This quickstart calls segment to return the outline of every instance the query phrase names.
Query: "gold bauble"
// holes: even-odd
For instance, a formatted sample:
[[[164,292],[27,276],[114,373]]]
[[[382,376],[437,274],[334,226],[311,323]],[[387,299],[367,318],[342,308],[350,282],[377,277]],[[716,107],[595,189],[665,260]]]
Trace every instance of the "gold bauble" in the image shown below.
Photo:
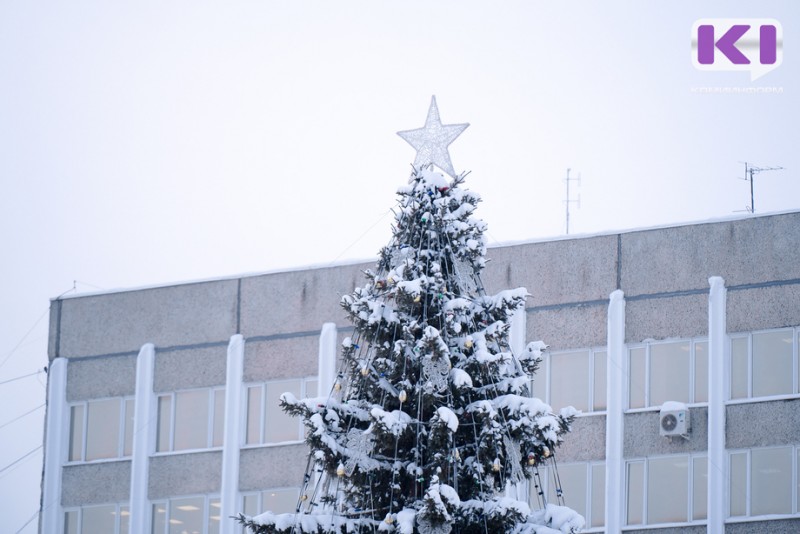
[[[401,391],[398,396],[399,401],[402,403],[406,401],[407,399],[407,395],[406,391]]]
[[[464,343],[465,348],[469,349],[470,348],[473,346],[473,342],[471,339],[467,339]]]
[[[365,377],[369,375],[369,370],[367,367],[363,367],[361,370],[361,375]]]
[[[343,465],[341,464],[338,465],[336,472],[337,476],[342,477],[345,475],[345,469]]]

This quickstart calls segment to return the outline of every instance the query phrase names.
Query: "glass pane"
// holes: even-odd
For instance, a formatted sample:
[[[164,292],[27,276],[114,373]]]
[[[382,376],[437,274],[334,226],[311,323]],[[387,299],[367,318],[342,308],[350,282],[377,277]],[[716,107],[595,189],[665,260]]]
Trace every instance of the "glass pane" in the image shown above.
[[[690,346],[688,342],[653,344],[650,348],[649,388],[650,396],[649,406],[659,406],[668,401],[689,402],[689,380]]]
[[[246,437],[246,444],[256,444],[261,442],[261,408],[262,406],[261,397],[262,390],[261,386],[253,386],[248,388],[247,401],[247,414]]]
[[[169,524],[169,534],[203,533],[204,511],[204,497],[194,497],[192,498],[174,499],[170,501]]]
[[[84,417],[84,404],[72,406],[70,412],[70,422],[69,453],[68,457],[69,461],[82,461],[83,451]],[[77,522],[77,514],[75,520]]]
[[[641,408],[645,407],[645,357],[646,353],[644,347],[630,349],[629,382],[629,408]]]
[[[152,526],[151,530],[152,534],[165,534],[166,528],[166,503],[154,503],[152,509]]]
[[[707,518],[708,459],[706,457],[697,457],[693,459],[693,495],[692,520],[703,520]]]
[[[158,418],[157,441],[157,452],[169,451],[171,448],[170,431],[171,425],[171,411],[172,399],[170,395],[158,396]]]
[[[688,460],[688,456],[674,456],[672,457],[650,459],[648,463],[647,506],[647,524],[675,522],[686,522],[688,518]]]
[[[115,533],[116,511],[116,505],[106,505],[101,506],[84,507],[82,510],[81,531],[82,534],[95,533]]]
[[[589,368],[589,351],[550,354],[550,403],[555,412],[567,406],[572,406],[581,411],[588,411],[588,394],[590,385]]]
[[[694,344],[695,350],[695,369],[694,402],[708,402],[708,372],[709,368],[708,355],[708,342],[698,342]]]
[[[120,534],[129,534],[130,512],[128,506],[124,505],[120,507]]]
[[[248,516],[254,516],[260,514],[259,505],[260,500],[257,494],[251,494],[243,496],[243,508],[242,513]]]
[[[271,511],[275,513],[290,513],[295,512],[299,496],[299,490],[295,488],[287,488],[283,489],[275,489],[262,492],[262,512]]]
[[[220,534],[220,522],[221,518],[220,514],[221,510],[221,503],[219,498],[209,499],[209,511],[208,530],[207,534]]]
[[[220,447],[223,445],[224,437],[225,401],[225,389],[214,390],[214,403],[213,426],[212,447]]]
[[[753,397],[786,394],[792,393],[793,385],[793,373],[792,352],[793,334],[791,329],[752,335],[753,353]]]
[[[284,392],[289,392],[299,398],[301,395],[300,390],[301,384],[301,380],[287,380],[289,381],[271,382],[266,384],[266,397],[265,442],[277,442],[295,440],[301,439],[299,419],[293,417],[283,412],[279,405],[280,397]]]
[[[627,471],[627,525],[643,524],[644,487],[644,462],[634,462],[628,464]]]
[[[605,514],[605,464],[594,464],[591,468],[592,473],[591,484],[591,507],[589,527],[601,527],[605,524],[604,520]]]
[[[175,397],[174,450],[198,449],[208,447],[209,390],[193,390],[178,392]]]
[[[318,389],[318,380],[310,379],[305,381],[306,389],[306,397],[311,398],[319,396]],[[329,392],[322,393],[327,396]]]
[[[111,458],[119,456],[120,416],[120,399],[110,399],[101,401],[92,401],[88,403],[87,418],[86,457],[87,461],[104,458]]]
[[[731,339],[731,399],[748,398],[748,340],[745,336]]]
[[[78,511],[76,510],[65,512],[64,531],[65,534],[79,534],[78,525]]]
[[[730,516],[743,516],[747,515],[747,454],[743,452],[739,453],[731,453],[730,458]]]
[[[605,351],[594,353],[594,367],[593,402],[593,410],[600,411],[607,409],[607,391],[606,387],[607,375],[607,356]]]
[[[792,514],[792,456],[793,452],[791,447],[781,447],[783,448],[760,449],[751,450],[751,508],[750,515],[783,514]]]
[[[800,449],[798,449],[797,457],[796,462],[797,470],[797,474],[796,478],[797,482],[796,492],[797,498],[797,511],[800,512]]]
[[[561,485],[565,505],[576,511],[584,517],[587,516],[586,502],[587,486],[587,464],[583,463],[565,464],[558,465],[558,473]],[[555,470],[550,470],[551,475],[548,486],[548,503],[560,504],[557,493],[557,481],[551,477]]]
[[[123,456],[132,456],[132,445],[134,426],[134,408],[135,404],[134,399],[127,399],[125,402],[125,409],[124,420],[125,424],[124,429]]]

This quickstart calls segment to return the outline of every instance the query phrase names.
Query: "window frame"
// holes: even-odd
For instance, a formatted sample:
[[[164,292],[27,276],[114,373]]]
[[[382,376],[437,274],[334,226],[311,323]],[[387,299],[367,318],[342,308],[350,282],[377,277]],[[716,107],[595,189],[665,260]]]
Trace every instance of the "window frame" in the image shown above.
[[[67,532],[66,524],[68,515],[72,513],[76,514],[77,530],[75,533],[70,532],[69,534],[94,534],[90,532],[82,533],[83,527],[82,523],[84,510],[88,508],[96,508],[113,506],[115,518],[114,520],[115,526],[113,532],[107,534],[120,534],[122,531],[122,517],[127,517],[128,525],[128,532],[130,525],[130,507],[128,502],[105,503],[93,504],[89,505],[64,507],[62,514],[62,526],[65,533]]]
[[[278,441],[266,441],[267,398],[266,391],[268,384],[283,382],[300,381],[300,394],[299,399],[308,398],[308,384],[316,381],[317,395],[319,391],[319,380],[317,375],[302,377],[272,379],[262,382],[255,382],[243,383],[241,401],[241,418],[240,449],[299,443],[304,442],[306,434],[302,420],[297,417],[297,439]],[[253,443],[248,443],[249,393],[252,388],[258,388],[260,397],[258,411],[259,439]]]
[[[148,519],[150,534],[169,534],[171,514],[171,506],[173,501],[203,498],[203,505],[202,516],[204,520],[201,534],[209,534],[212,504],[215,500],[221,512],[221,496],[218,494],[190,494],[186,495],[178,495],[163,499],[156,499],[149,501]],[[163,532],[155,532],[154,515],[155,506],[163,505],[165,509],[164,528]],[[222,519],[220,516],[218,532],[221,532]]]
[[[537,372],[531,378],[529,385],[532,395],[537,396],[542,388],[534,385],[539,380],[544,379],[544,394],[540,399],[552,407],[552,371],[551,358],[556,357],[562,354],[588,353],[588,387],[586,393],[588,410],[582,410],[578,416],[604,415],[608,408],[596,409],[595,405],[596,373],[596,361],[599,354],[605,354],[606,366],[608,362],[607,346],[569,349],[554,351],[544,351],[542,362]],[[606,397],[607,395],[607,377],[603,376],[606,387]]]
[[[224,444],[224,426],[225,410],[223,407],[222,420],[218,423],[222,425],[223,443],[214,446],[215,428],[216,421],[215,417],[216,407],[215,400],[218,393],[222,396],[224,407],[225,397],[225,385],[208,387],[183,389],[175,391],[158,393],[154,394],[155,398],[156,422],[155,443],[153,449],[155,455],[180,454],[196,451],[215,450],[221,450]],[[177,397],[180,393],[205,391],[207,395],[207,418],[206,447],[201,447],[176,449],[175,444],[177,415],[176,411]],[[169,398],[170,402],[169,411],[169,421],[167,441],[167,449],[159,450],[161,423],[160,403],[162,398]]]
[[[800,446],[792,444],[786,444],[763,447],[741,448],[726,450],[727,456],[726,460],[728,473],[726,490],[728,497],[725,505],[726,517],[726,523],[732,523],[769,520],[776,519],[796,518],[800,513]],[[753,515],[752,510],[752,493],[753,487],[752,466],[752,451],[760,451],[775,450],[777,449],[790,449],[791,470],[790,489],[790,495],[791,511],[783,513],[772,513]],[[731,484],[732,460],[733,456],[739,454],[745,454],[745,491],[744,496],[745,514],[732,516],[731,503],[733,496],[730,485]]]
[[[796,398],[800,397],[800,326],[785,327],[732,333],[728,335],[728,342],[726,350],[726,360],[729,374],[726,378],[726,404],[732,404]],[[753,336],[790,330],[792,339],[792,349],[791,353],[792,363],[792,388],[791,392],[759,396],[754,396],[754,371]],[[745,396],[733,398],[733,380],[734,376],[733,345],[735,340],[745,339],[747,347],[745,377],[747,391]]]
[[[625,413],[659,410],[662,404],[654,405],[651,401],[651,347],[660,345],[677,344],[689,344],[688,371],[688,385],[689,397],[688,401],[683,401],[677,398],[667,400],[678,401],[693,407],[708,406],[708,401],[697,401],[697,346],[704,343],[706,347],[706,358],[708,358],[708,338],[704,336],[688,338],[674,338],[659,340],[651,340],[638,343],[626,344],[626,366],[625,371],[626,377],[625,386]],[[631,367],[631,352],[638,349],[644,349],[644,406],[631,407],[631,394],[633,389]],[[706,384],[706,398],[708,393]]]
[[[684,526],[707,525],[707,519],[693,519],[695,514],[694,505],[694,492],[695,460],[699,458],[708,458],[707,452],[685,454],[668,454],[626,459],[624,465],[624,494],[623,513],[624,521],[623,530],[632,530],[654,528],[664,528],[678,526]],[[682,458],[686,458],[687,464],[686,497],[686,522],[670,522],[652,523],[648,522],[648,486],[650,471],[649,461],[671,458]],[[642,519],[642,523],[628,523],[630,498],[630,489],[628,481],[630,466],[634,464],[642,464],[643,468],[642,479],[642,508],[640,512]],[[706,464],[708,470],[708,462]]]
[[[109,462],[132,457],[132,446],[135,429],[132,424],[130,436],[127,435],[127,420],[128,402],[132,412],[135,412],[135,396],[127,395],[128,396],[106,397],[77,401],[68,403],[67,418],[67,442],[64,464],[69,465],[84,463]],[[119,405],[117,410],[119,426],[117,438],[117,451],[115,455],[103,458],[87,459],[89,428],[89,405],[93,403],[107,402],[116,400]],[[77,459],[70,459],[73,447],[72,438],[75,420],[73,419],[74,409],[80,407],[82,410],[80,425],[80,451]],[[131,450],[131,454],[125,454],[129,446]],[[129,444],[126,438],[131,439]],[[131,413],[130,418],[135,414]]]
[[[582,532],[605,532],[605,496],[604,492],[605,482],[605,460],[596,460],[558,463],[558,468],[571,467],[579,465],[584,467],[584,475],[586,483],[583,496],[586,504],[585,516],[586,524]],[[600,491],[603,495],[603,508],[599,511],[603,519],[603,525],[591,526],[592,514],[596,512],[593,508],[593,496],[594,472],[595,467],[600,467],[603,474],[604,488]],[[551,485],[554,484],[552,463],[548,462],[538,468],[540,488],[548,503],[550,502]],[[539,498],[536,490],[532,485],[533,481],[532,479],[528,481],[528,504],[534,509],[540,506]],[[569,492],[562,487],[566,506],[570,507]]]

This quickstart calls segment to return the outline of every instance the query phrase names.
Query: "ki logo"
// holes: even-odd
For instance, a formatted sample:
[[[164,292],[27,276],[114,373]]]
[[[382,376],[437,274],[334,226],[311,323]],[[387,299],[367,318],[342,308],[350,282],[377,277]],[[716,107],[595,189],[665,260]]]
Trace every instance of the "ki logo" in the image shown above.
[[[751,82],[780,66],[783,60],[783,31],[781,25],[776,19],[764,19],[701,19],[695,22],[692,29],[692,63],[696,69],[714,71],[749,71]]]

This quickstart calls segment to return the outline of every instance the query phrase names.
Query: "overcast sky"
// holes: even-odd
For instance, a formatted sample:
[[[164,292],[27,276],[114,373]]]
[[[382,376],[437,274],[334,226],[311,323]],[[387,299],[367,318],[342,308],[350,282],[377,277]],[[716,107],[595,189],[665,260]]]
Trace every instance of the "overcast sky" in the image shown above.
[[[371,257],[388,241],[395,189],[406,182],[415,151],[394,133],[423,126],[432,94],[436,94],[442,122],[471,124],[449,150],[456,171],[471,171],[466,185],[484,198],[478,213],[488,224],[491,243],[559,237],[565,233],[566,168],[583,181],[572,183],[571,233],[593,233],[733,216],[750,204],[749,184],[743,180],[744,161],[787,169],[756,176],[756,213],[800,209],[798,25],[800,6],[794,1],[603,2],[463,1],[239,1],[227,2],[0,2],[0,271],[3,289],[0,309],[0,522],[13,533],[38,510],[41,451],[3,469],[42,444],[43,409],[22,415],[45,402],[44,374],[4,383],[46,366],[48,300],[76,286],[70,294],[232,275]],[[753,83],[745,72],[696,71],[691,61],[691,29],[696,19],[705,18],[774,18],[783,24],[784,64]],[[713,88],[778,88],[782,93],[719,94]],[[35,518],[22,532],[36,532]]]

